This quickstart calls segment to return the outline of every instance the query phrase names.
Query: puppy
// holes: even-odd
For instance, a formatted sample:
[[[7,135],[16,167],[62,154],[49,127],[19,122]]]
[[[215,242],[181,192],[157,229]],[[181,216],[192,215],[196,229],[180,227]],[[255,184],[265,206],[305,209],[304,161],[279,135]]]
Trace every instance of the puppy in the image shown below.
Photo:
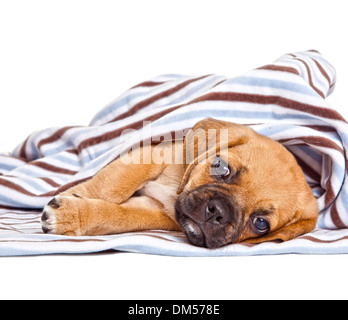
[[[190,243],[197,246],[216,248],[229,244],[242,242],[257,243],[275,240],[286,241],[311,231],[315,228],[318,216],[318,208],[317,203],[300,167],[290,152],[279,143],[257,133],[248,127],[212,119],[206,119],[197,123],[188,133],[184,142],[162,142],[160,146],[153,145],[132,150],[133,155],[141,159],[150,154],[150,161],[143,161],[139,164],[124,161],[129,154],[114,161],[89,180],[73,187],[52,199],[44,208],[42,218],[42,228],[45,233],[77,236],[111,234],[153,229],[183,231]],[[163,154],[167,155],[167,161],[163,161]]]

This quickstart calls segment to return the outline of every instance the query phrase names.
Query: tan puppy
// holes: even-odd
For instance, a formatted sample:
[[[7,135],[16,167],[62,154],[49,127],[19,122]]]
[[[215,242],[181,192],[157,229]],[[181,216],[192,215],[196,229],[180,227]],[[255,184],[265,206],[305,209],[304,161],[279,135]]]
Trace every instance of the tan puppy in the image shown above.
[[[216,248],[227,244],[242,242],[257,243],[274,240],[285,241],[314,230],[318,215],[318,206],[301,170],[293,156],[281,144],[259,134],[245,126],[209,119],[198,122],[187,135],[184,144],[179,142],[168,142],[137,149],[132,153],[142,159],[145,154],[151,154],[151,160],[145,164],[124,163],[121,157],[110,164],[89,180],[61,193],[48,203],[43,212],[42,225],[44,232],[66,235],[95,235],[120,233],[152,229],[173,230],[183,230],[190,242],[195,245]],[[163,162],[163,154],[170,155],[168,160]],[[209,135],[212,128],[216,135]],[[184,150],[180,156],[180,148]],[[186,161],[179,161],[180,157]]]

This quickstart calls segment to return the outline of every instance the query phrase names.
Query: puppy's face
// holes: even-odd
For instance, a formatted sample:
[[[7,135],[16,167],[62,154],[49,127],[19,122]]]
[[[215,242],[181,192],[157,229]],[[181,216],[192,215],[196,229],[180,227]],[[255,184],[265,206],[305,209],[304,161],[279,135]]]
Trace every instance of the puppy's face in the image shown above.
[[[211,119],[207,119],[198,123],[188,134],[185,141],[186,151],[186,158],[192,159],[187,165],[186,172],[179,190],[180,195],[176,203],[176,218],[191,244],[212,248],[220,247],[231,243],[246,242],[257,243],[274,240],[289,240],[314,229],[318,215],[318,207],[312,192],[305,179],[301,169],[292,155],[280,144],[259,134],[247,127]],[[212,142],[208,134],[210,128],[216,132],[216,139]],[[224,132],[227,142],[222,142],[220,132]],[[206,143],[204,148],[200,148],[202,144],[202,134]],[[194,141],[189,148],[189,141]]]

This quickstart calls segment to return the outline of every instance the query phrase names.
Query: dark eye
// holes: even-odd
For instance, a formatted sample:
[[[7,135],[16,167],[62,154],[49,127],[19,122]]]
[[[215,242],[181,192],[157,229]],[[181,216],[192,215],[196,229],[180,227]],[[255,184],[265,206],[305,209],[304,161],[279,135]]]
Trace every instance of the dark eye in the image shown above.
[[[252,222],[254,226],[258,233],[263,234],[270,231],[270,226],[269,222],[265,219],[260,217],[254,217]]]
[[[211,175],[215,178],[219,178],[223,180],[225,180],[229,177],[231,173],[231,169],[227,163],[222,159],[218,157],[217,157],[212,164],[211,169]]]

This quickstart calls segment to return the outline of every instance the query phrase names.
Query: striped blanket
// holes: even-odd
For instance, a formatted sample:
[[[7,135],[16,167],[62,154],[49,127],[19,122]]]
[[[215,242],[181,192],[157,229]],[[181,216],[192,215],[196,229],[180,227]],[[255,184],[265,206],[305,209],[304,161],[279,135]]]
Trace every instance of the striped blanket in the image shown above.
[[[96,114],[89,126],[74,126],[45,129],[32,134],[12,152],[0,154],[0,256],[60,253],[81,253],[112,250],[170,255],[193,256],[248,255],[290,253],[348,253],[348,193],[346,148],[348,143],[348,123],[325,100],[335,87],[335,70],[321,54],[315,50],[285,55],[274,62],[234,78],[217,75],[208,75],[196,77],[174,74],[163,75],[137,85],[133,87]],[[42,233],[40,223],[41,209],[54,195],[79,182],[88,179],[130,147],[146,139],[158,139],[162,137],[174,137],[175,133],[184,133],[198,121],[210,117],[247,125],[260,133],[280,142],[293,153],[301,167],[317,199],[321,212],[317,227],[313,232],[284,243],[236,244],[213,250],[194,247],[187,242],[183,234],[177,232],[151,231],[92,237],[69,237]]]

